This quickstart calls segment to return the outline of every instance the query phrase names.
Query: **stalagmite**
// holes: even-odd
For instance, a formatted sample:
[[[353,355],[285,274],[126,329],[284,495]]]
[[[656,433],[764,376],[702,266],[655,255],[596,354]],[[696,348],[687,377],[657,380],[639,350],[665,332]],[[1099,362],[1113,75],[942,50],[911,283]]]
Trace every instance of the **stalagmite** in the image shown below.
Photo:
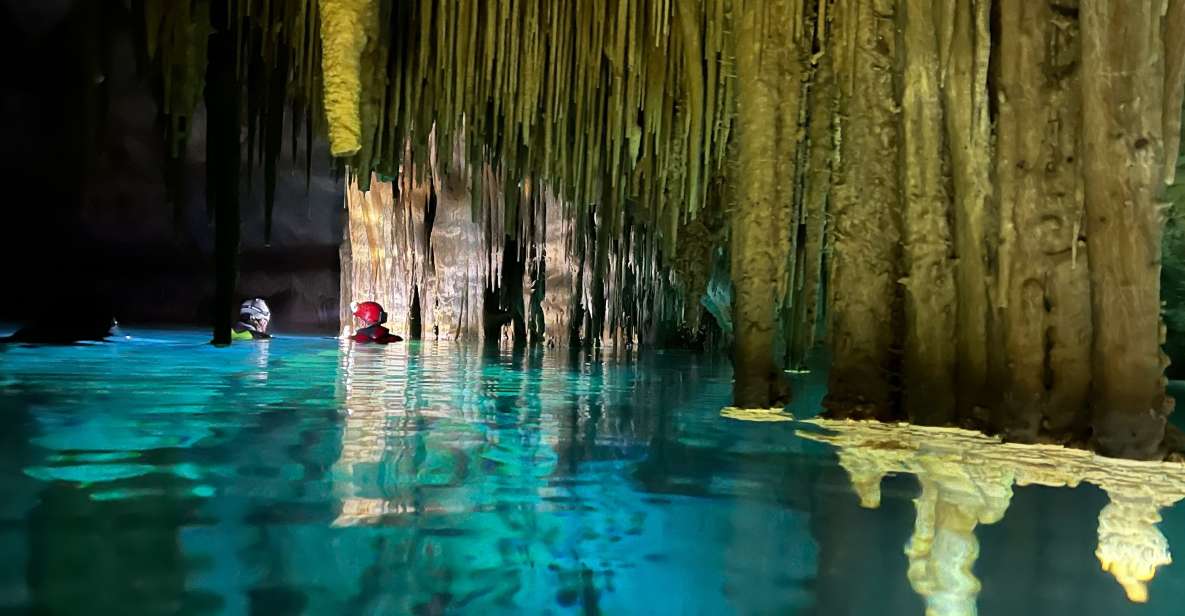
[[[902,408],[911,422],[933,425],[948,424],[955,416],[955,347],[949,343],[956,338],[956,301],[949,218],[951,199],[946,187],[942,114],[936,28],[932,3],[928,0],[902,0],[897,7],[900,25],[899,52],[902,59],[901,141],[900,164],[904,252],[904,338]]]
[[[892,69],[895,63],[895,3],[887,1],[840,0],[836,6],[834,29],[836,45],[835,67],[839,92],[837,112],[841,118],[839,156],[834,175],[834,240],[829,281],[830,330],[828,334],[833,355],[826,406],[837,416],[890,418],[894,408],[890,376],[896,369],[893,351],[896,321],[899,231],[897,216],[897,124]]]
[[[791,36],[784,16],[801,9],[798,0],[779,0],[768,5],[748,0],[739,5],[736,57],[739,86],[737,108],[737,158],[734,179],[736,201],[730,214],[734,333],[734,405],[745,409],[778,406],[787,403],[790,392],[773,354],[776,325],[775,304],[786,279],[786,257],[792,241],[789,236],[791,196],[785,176],[778,174],[786,156],[792,165],[797,128],[800,63],[790,50],[777,44]]]
[[[1091,68],[1082,74],[1083,140],[1087,246],[1091,264],[1091,294],[1094,322],[1092,409],[1095,443],[1107,455],[1147,459],[1160,456],[1166,421],[1173,400],[1166,398],[1160,338],[1160,256],[1163,219],[1157,199],[1163,182],[1163,132],[1164,49],[1160,30],[1163,2],[1128,3],[1116,0],[1092,0],[1081,5],[1082,63]]]
[[[1000,0],[1000,50],[997,101],[999,107],[996,170],[1001,221],[999,303],[1008,375],[998,423],[1008,437],[1030,443],[1043,437],[1066,438],[1080,434],[1085,425],[1087,397],[1091,379],[1089,347],[1092,334],[1089,277],[1095,255],[1082,249],[1083,211],[1080,177],[1079,27],[1076,15],[1057,10],[1053,3],[1022,0]]]

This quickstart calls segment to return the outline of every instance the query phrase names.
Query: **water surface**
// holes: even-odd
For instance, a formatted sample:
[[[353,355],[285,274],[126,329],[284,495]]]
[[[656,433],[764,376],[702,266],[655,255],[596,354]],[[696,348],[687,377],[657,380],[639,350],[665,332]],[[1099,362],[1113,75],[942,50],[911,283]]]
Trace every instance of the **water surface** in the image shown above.
[[[483,614],[923,614],[927,605],[953,613],[1010,614],[1179,614],[1185,583],[1181,564],[1162,566],[1148,587],[1149,603],[1133,604],[1096,558],[1098,516],[1109,497],[1097,488],[1016,487],[1003,519],[974,527],[970,572],[945,576],[937,589],[911,584],[905,547],[915,529],[916,476],[887,476],[878,508],[864,509],[830,446],[797,437],[798,422],[740,422],[719,416],[730,397],[730,366],[717,358],[670,352],[628,356],[527,352],[424,343],[359,348],[330,339],[291,337],[215,350],[203,333],[131,330],[131,339],[70,347],[0,347],[0,612],[115,614]],[[1170,545],[1185,545],[1184,505],[1162,509],[1158,529]],[[817,377],[800,376],[797,415],[812,413],[822,392]]]

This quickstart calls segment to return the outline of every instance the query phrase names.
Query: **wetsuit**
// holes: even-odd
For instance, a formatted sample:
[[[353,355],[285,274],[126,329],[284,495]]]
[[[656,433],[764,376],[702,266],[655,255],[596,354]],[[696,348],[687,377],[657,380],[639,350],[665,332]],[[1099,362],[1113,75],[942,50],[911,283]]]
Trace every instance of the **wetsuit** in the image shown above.
[[[232,329],[231,339],[240,341],[261,339],[270,339],[270,335],[266,333],[257,331],[249,325],[239,322]]]
[[[402,341],[403,340],[400,336],[390,333],[389,330],[381,325],[372,325],[367,327],[357,330],[352,338],[355,342],[364,343],[374,343],[385,344]]]

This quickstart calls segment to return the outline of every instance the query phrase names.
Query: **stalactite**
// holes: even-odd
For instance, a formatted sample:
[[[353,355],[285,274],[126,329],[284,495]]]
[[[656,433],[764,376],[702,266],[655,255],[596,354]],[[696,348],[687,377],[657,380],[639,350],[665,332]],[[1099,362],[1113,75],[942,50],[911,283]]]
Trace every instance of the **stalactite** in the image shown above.
[[[330,152],[335,156],[351,156],[362,148],[362,122],[360,106],[362,95],[362,55],[368,41],[368,35],[377,24],[376,0],[319,0],[321,23],[320,29],[323,52],[325,110],[329,123]],[[370,169],[363,169],[362,173],[369,174]]]
[[[1089,344],[1092,337],[1089,272],[1093,269],[1094,257],[1083,249],[1083,208],[1080,184],[1080,162],[1079,29],[1076,16],[1058,10],[1049,2],[999,0],[1001,13],[996,173],[1001,222],[999,299],[1008,377],[998,423],[1010,438],[1031,442],[1047,434],[1055,438],[1072,437],[1084,427],[1086,403],[1091,384]]]
[[[270,245],[276,186],[276,164],[279,157],[282,144],[284,111],[286,99],[286,85],[288,81],[288,49],[280,49],[274,66],[271,70],[271,80],[269,87],[267,112],[264,118],[264,141],[263,154],[265,194],[264,206],[265,210],[264,237],[265,243]]]
[[[948,424],[955,415],[955,348],[950,343],[955,337],[957,303],[951,254],[951,234],[948,222],[951,200],[947,188],[938,50],[933,4],[930,0],[902,0],[896,9],[900,26],[898,43],[901,60],[901,96],[900,161],[904,254],[904,335],[902,408],[911,422],[932,425]]]
[[[797,31],[801,30],[800,46],[791,53],[797,53],[798,74],[794,82],[798,88],[795,104],[787,106],[787,111],[793,110],[797,114],[786,120],[792,121],[794,138],[787,140],[785,153],[777,158],[782,164],[778,172],[779,178],[784,180],[780,192],[790,200],[789,225],[786,233],[790,248],[785,253],[784,279],[779,282],[776,319],[778,326],[775,339],[775,354],[782,369],[796,365],[790,353],[797,328],[796,312],[802,302],[802,284],[805,264],[804,191],[805,178],[808,171],[808,114],[810,110],[811,83],[816,69],[808,54],[814,42],[814,24],[812,18],[808,36],[805,25],[790,24]]]
[[[802,217],[798,236],[802,241],[797,300],[792,307],[794,311],[790,321],[793,333],[790,340],[789,361],[791,367],[800,369],[805,367],[808,353],[815,345],[818,326],[818,309],[823,277],[823,267],[827,228],[827,210],[831,195],[832,162],[835,156],[834,111],[836,97],[833,58],[836,53],[826,32],[829,25],[825,19],[817,27],[817,44],[821,51],[810,85],[806,127],[808,151],[805,157],[806,164],[802,192]]]
[[[359,87],[358,101],[359,109],[359,149],[351,160],[351,167],[360,171],[359,184],[363,190],[368,190],[372,172],[382,172],[391,166],[382,162],[382,127],[386,117],[382,114],[384,100],[387,93],[386,83],[387,63],[389,59],[389,30],[380,26],[390,21],[390,0],[372,0],[372,5],[368,13],[364,14],[365,36],[358,69]]]
[[[246,67],[243,79],[246,83],[245,93],[246,139],[245,151],[246,157],[246,183],[248,190],[252,190],[254,169],[257,165],[257,145],[262,141],[259,137],[261,132],[260,122],[269,111],[267,92],[270,81],[270,68],[265,62],[263,54],[262,32],[255,28],[248,28]]]
[[[350,308],[356,301],[354,297],[355,282],[351,234],[352,226],[352,221],[344,226],[342,242],[339,247],[339,266],[340,270],[339,297],[339,334],[343,339],[354,331],[352,310]]]
[[[692,204],[691,209],[693,214],[702,202],[699,192],[703,190],[701,179],[702,165],[701,161],[704,138],[704,105],[703,46],[701,42],[702,18],[700,11],[703,0],[679,0],[676,9],[685,56],[683,62],[686,76],[688,139],[687,144],[688,148],[686,178],[687,185],[686,194]]]
[[[148,57],[159,62],[162,88],[160,95],[163,114],[168,117],[167,142],[170,155],[175,158],[183,156],[184,146],[187,141],[189,121],[202,98],[206,80],[209,37],[212,33],[210,17],[210,4],[208,0],[189,0],[174,3],[167,0],[145,0],[143,4],[145,41]]]
[[[1165,78],[1163,111],[1165,167],[1164,185],[1172,185],[1176,178],[1178,158],[1182,135],[1182,101],[1185,96],[1185,0],[1167,0],[1167,7],[1161,28],[1164,45]]]
[[[533,2],[488,4],[472,2],[444,3],[424,2],[396,5],[391,20],[393,50],[384,68],[385,83],[367,82],[365,66],[360,80],[363,100],[374,89],[387,93],[383,106],[361,112],[360,126],[373,114],[382,145],[367,156],[365,134],[357,140],[360,153],[352,161],[365,181],[367,170],[389,168],[395,145],[409,138],[418,157],[424,154],[429,127],[435,125],[445,157],[458,136],[465,133],[467,164],[473,168],[494,161],[505,178],[545,177],[582,217],[590,207],[597,207],[613,235],[620,231],[626,199],[637,196],[645,223],[661,234],[667,255],[673,252],[681,218],[702,209],[708,183],[722,168],[728,134],[731,78],[719,68],[723,48],[725,3],[662,3],[662,9],[625,1],[577,3]],[[352,39],[338,41],[328,25],[322,28],[324,46],[353,50],[362,44]],[[327,59],[325,75],[335,75],[341,60],[340,50]],[[638,170],[655,184],[645,190],[632,176]],[[678,28],[650,21],[675,18]],[[593,87],[608,76],[605,87]],[[453,42],[439,47],[437,40]]]
[[[197,106],[202,99],[205,85],[210,28],[210,7],[206,0],[190,1],[169,5],[161,0],[145,0],[132,8],[141,10],[143,17],[142,30],[145,58],[156,62],[159,67],[161,88],[159,92],[161,112],[165,119],[165,139],[167,150],[164,179],[168,198],[173,207],[174,231],[179,235],[184,221],[186,150],[192,118]]]
[[[891,68],[895,65],[894,3],[838,0],[834,17],[836,47],[835,68],[838,83],[839,157],[833,176],[834,239],[829,279],[830,339],[833,356],[826,407],[840,417],[891,418],[895,399],[889,382],[894,363],[895,288],[899,277],[896,249],[900,238],[896,213],[897,193],[897,148],[896,109]]]
[[[989,20],[991,0],[936,4],[938,49],[946,54],[939,62],[943,68],[942,91],[943,114],[949,146],[953,195],[953,241],[957,258],[954,272],[958,299],[956,336],[958,414],[963,421],[982,421],[984,413],[996,405],[992,379],[993,365],[998,364],[992,316],[991,283],[994,276],[990,252],[989,229],[994,229],[989,172],[991,161],[991,127],[987,89],[990,45]]]
[[[1084,175],[1087,247],[1091,263],[1091,295],[1094,323],[1092,407],[1094,438],[1101,452],[1124,457],[1147,458],[1160,457],[1166,421],[1173,399],[1166,398],[1160,332],[1160,248],[1163,220],[1157,198],[1162,189],[1164,173],[1163,106],[1165,80],[1160,2],[1130,4],[1111,0],[1095,0],[1081,5],[1082,49],[1083,64],[1092,68],[1082,75]]]
[[[236,75],[234,35],[226,3],[213,1],[210,5],[210,22],[214,30],[210,37],[205,102],[207,110],[207,197],[213,217],[215,233],[215,290],[213,306],[213,343],[222,345],[230,343],[235,288],[238,276],[238,256],[240,237],[239,187],[240,153],[240,128],[239,95],[241,86]]]
[[[734,328],[734,405],[743,408],[764,408],[787,403],[790,390],[774,357],[777,301],[785,295],[787,254],[790,248],[793,163],[796,155],[799,99],[802,67],[786,16],[803,9],[799,0],[781,0],[765,6],[749,0],[738,5],[736,55],[738,85],[737,152],[733,179],[736,201],[731,205],[730,218]],[[788,47],[777,43],[782,41],[793,41]]]

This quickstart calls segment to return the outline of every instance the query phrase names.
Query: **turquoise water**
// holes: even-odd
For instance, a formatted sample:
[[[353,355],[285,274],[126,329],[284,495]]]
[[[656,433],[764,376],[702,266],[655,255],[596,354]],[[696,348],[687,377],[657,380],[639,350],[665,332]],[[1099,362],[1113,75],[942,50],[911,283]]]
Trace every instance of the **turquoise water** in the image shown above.
[[[131,340],[71,347],[0,347],[0,593],[0,612],[115,614],[518,614],[923,614],[928,600],[908,579],[904,547],[913,533],[918,482],[911,474],[886,478],[879,509],[863,509],[829,446],[796,437],[800,423],[744,423],[719,416],[730,397],[730,367],[718,359],[675,353],[587,357],[421,343],[357,348],[329,339],[290,337],[220,349],[209,347],[204,333],[131,330]],[[953,582],[983,614],[1180,614],[1185,566],[1175,563],[1159,568],[1144,605],[1131,603],[1095,557],[1098,511],[1108,502],[1104,492],[1087,485],[1073,489],[1017,487],[1002,521],[977,526],[979,592]],[[1164,509],[1158,528],[1170,546],[1185,546],[1185,504]],[[822,390],[808,376],[800,377],[800,412],[813,408]]]

